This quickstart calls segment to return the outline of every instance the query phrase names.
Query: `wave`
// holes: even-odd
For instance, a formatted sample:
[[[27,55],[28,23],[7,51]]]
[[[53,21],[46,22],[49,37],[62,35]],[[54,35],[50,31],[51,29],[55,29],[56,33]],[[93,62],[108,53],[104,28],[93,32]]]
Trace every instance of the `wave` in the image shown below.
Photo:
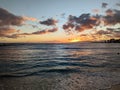
[[[54,79],[54,85],[56,88],[50,90],[58,90],[56,89],[62,90],[66,89],[67,90],[89,90],[89,89],[93,90],[104,89],[104,88],[117,83],[120,83],[120,64],[119,60],[120,56],[116,53],[120,52],[120,45],[118,44],[103,44],[105,43],[99,44],[101,43],[95,44],[96,43],[88,44],[81,44],[77,43],[79,44],[24,44],[8,45],[0,47],[0,78],[2,78],[6,80],[4,81],[10,84],[8,85],[16,84],[20,79],[20,83],[22,82],[26,82],[26,81],[28,77],[28,84],[30,81],[31,85],[32,88],[33,82],[37,82],[33,85],[40,85],[39,81],[42,82],[42,86],[43,85],[43,81],[41,80],[45,79],[45,85],[48,81],[52,84],[50,81]],[[34,75],[36,77],[37,75],[37,78],[33,79]],[[5,84],[7,83],[2,82]],[[15,83],[10,83],[13,82]]]

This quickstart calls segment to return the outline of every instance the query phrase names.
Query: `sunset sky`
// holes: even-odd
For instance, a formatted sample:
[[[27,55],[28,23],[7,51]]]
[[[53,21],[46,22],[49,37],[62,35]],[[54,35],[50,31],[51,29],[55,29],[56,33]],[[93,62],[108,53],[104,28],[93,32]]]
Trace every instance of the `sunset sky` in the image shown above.
[[[0,0],[0,43],[5,42],[10,43],[10,42],[14,43],[21,42],[29,43],[54,42],[67,42],[88,41],[96,41],[114,38],[120,38],[120,0]]]

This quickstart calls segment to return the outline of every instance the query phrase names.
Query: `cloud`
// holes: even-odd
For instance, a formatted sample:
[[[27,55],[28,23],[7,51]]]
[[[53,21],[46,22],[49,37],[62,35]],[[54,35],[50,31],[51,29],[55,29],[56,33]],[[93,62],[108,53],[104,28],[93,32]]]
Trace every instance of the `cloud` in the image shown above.
[[[114,31],[112,32],[116,31],[119,31],[120,33],[120,28],[107,28],[108,31]]]
[[[38,23],[49,26],[53,25],[57,25],[55,24],[59,22],[58,21],[52,18],[50,18],[44,21],[41,21]]]
[[[20,31],[18,30],[17,30],[9,26],[2,26],[4,27],[0,27],[0,37],[7,37],[15,33],[18,33]]]
[[[120,31],[119,33],[115,33],[114,36],[114,37],[119,38],[120,38]]]
[[[6,31],[5,34],[0,34],[1,35],[4,37],[10,38],[14,38],[15,39],[19,37],[23,37],[33,35],[40,35],[44,34],[53,33],[59,30],[57,29],[59,28],[54,28],[50,29],[46,29],[34,32],[30,33],[20,33],[10,34],[6,34]],[[13,31],[15,30],[11,31],[11,33],[15,32],[19,32],[17,31]],[[10,32],[10,31],[9,30],[9,32]]]
[[[20,16],[17,16],[7,11],[6,9],[0,8],[0,26],[8,25],[12,25],[19,26],[23,24],[24,20],[24,18]]]
[[[33,17],[23,16],[21,17],[26,21],[33,21],[33,22],[37,21],[37,19]]]
[[[107,30],[106,31],[104,30],[100,30],[96,32],[96,34],[101,35],[112,34],[112,32]]]
[[[116,3],[117,6],[120,6],[120,3]]]
[[[9,38],[14,37],[18,37],[14,35],[17,35],[14,33],[17,33],[21,30],[17,30],[13,27],[15,26],[19,26],[23,25],[23,24],[25,20],[23,17],[19,16],[17,16],[7,11],[6,9],[0,8],[0,37],[5,37]]]
[[[31,25],[30,26],[34,27],[32,28],[37,28],[38,30],[38,26],[37,25],[25,24],[25,21],[37,21],[37,19],[32,17],[22,16],[17,16],[7,11],[6,9],[0,8],[0,37],[11,38],[15,38],[22,37],[30,35],[39,35],[43,34],[56,32],[58,29],[59,28],[55,28],[55,27],[51,29],[45,29],[43,30],[30,33],[20,33],[20,30],[16,30],[14,26]],[[56,24],[58,21],[54,19],[50,18],[52,19],[48,19],[45,21],[39,22],[42,24],[49,25],[47,26],[52,25],[56,25]]]
[[[14,38],[15,39],[21,36],[18,34],[13,34],[11,35],[7,35],[4,37],[10,38]]]
[[[43,34],[56,32],[58,29],[59,28],[53,28],[51,29],[47,29],[40,31],[33,32],[32,34],[36,35],[37,34]]]
[[[102,3],[102,8],[106,8],[108,4],[106,3]]]
[[[113,31],[117,29],[111,28],[107,28],[108,31]]]
[[[63,25],[63,29],[66,29],[64,30],[74,28],[74,24],[70,23],[65,24]]]
[[[107,10],[103,13],[105,14],[100,15],[99,10],[97,9],[95,9],[93,10],[94,14],[88,13],[83,13],[79,16],[77,16],[69,15],[68,18],[67,22],[62,26],[63,30],[69,34],[76,35],[76,31],[79,36],[80,34],[80,38],[82,38],[82,37],[87,39],[87,38],[92,40],[96,40],[105,39],[106,37],[111,38],[120,38],[120,30],[118,26],[118,28],[116,27],[115,29],[115,25],[117,25],[117,27],[120,23],[120,10],[112,9],[104,9]],[[106,8],[108,4],[106,3],[102,3],[102,8]],[[90,33],[87,33],[83,31],[87,31],[85,30],[89,30],[88,32],[90,31]]]
[[[88,13],[83,13],[85,14],[81,14],[79,17],[75,16],[69,15],[67,23],[66,22],[63,26],[63,30],[64,28],[65,32],[69,32],[67,33],[75,31],[76,32],[77,31],[78,32],[82,32],[82,31],[91,29],[95,26],[97,26],[98,21],[100,17],[100,16],[97,15],[93,16]]]
[[[16,30],[15,27],[16,26],[29,25],[24,23],[26,22],[24,21],[37,21],[37,19],[32,17],[22,16],[18,16],[11,13],[5,9],[1,8],[0,9],[0,37],[12,38],[16,38],[21,36],[22,35],[24,34],[22,33],[23,34],[18,33],[20,32],[20,30]],[[32,27],[36,28],[38,26],[34,25],[34,27],[32,24]]]
[[[94,11],[92,12],[97,14],[101,11],[99,9],[95,9],[91,10]]]
[[[106,9],[106,15],[109,16],[113,16],[114,15],[114,11],[112,9],[108,9],[107,11]]]
[[[5,37],[9,38],[10,36],[14,36],[15,37],[15,33],[18,33],[19,31],[20,30],[16,30],[13,26],[19,26],[23,25],[24,21],[25,21],[23,17],[19,16],[17,16],[7,11],[6,9],[0,8],[0,37]],[[13,33],[14,35],[12,35]]]
[[[30,25],[34,28],[40,28],[36,25]]]
[[[98,35],[97,36],[99,35],[99,37],[102,37],[103,35],[108,37],[111,38],[120,38],[120,30],[119,32],[118,28],[106,28],[106,30],[99,30],[95,32],[92,36],[96,37],[94,36]]]
[[[71,15],[68,16],[68,20],[65,24],[64,23],[62,27],[65,31],[66,32],[70,34],[73,34],[73,32],[79,32],[77,33],[82,32],[88,30],[92,30],[96,29],[97,31],[97,28],[99,32],[96,33],[98,34],[102,34],[100,35],[104,34],[108,34],[111,29],[112,32],[112,28],[107,28],[107,29],[106,33],[105,31],[99,31],[99,28],[105,27],[104,28],[108,26],[113,26],[117,24],[120,24],[120,10],[112,9],[108,9],[104,12],[106,13],[102,15],[96,14],[97,15],[93,15],[89,13],[84,13],[79,16],[75,16]],[[113,31],[115,31],[114,29]]]
[[[114,25],[118,23],[120,23],[120,10],[111,10],[109,9],[106,11],[107,15],[105,16],[103,16],[103,20],[106,26],[107,25]]]
[[[110,26],[115,26],[113,25],[120,24],[120,10],[114,9],[107,9],[106,7],[107,7],[108,4],[106,3],[102,3],[102,8],[105,8],[106,8],[105,10],[104,14],[100,15],[99,10],[99,9],[93,9],[94,15],[90,13],[83,13],[80,15],[79,16],[69,15],[67,21],[62,26],[63,30],[69,34],[73,34],[75,32],[82,34],[83,31],[83,36],[87,36],[87,34],[84,34],[83,30],[84,31],[88,30],[95,31],[92,29],[96,29],[95,33],[93,34],[93,38],[96,35],[103,36],[101,35],[112,36],[119,37],[120,35],[120,28],[111,28]],[[21,30],[16,30],[14,26],[19,26],[26,25],[33,26],[31,27],[39,29],[38,25],[36,24],[25,23],[25,21],[29,21],[36,22],[37,20],[37,19],[33,17],[23,16],[18,16],[11,13],[6,10],[7,9],[0,8],[0,37],[15,38],[27,36],[32,35],[39,35],[43,34],[52,33],[58,31],[58,28],[55,27],[58,22],[58,20],[51,18],[49,18],[43,21],[39,21],[39,23],[42,25],[51,26],[54,28],[50,29],[50,28],[37,31],[34,31],[30,33],[22,33],[18,32]],[[60,15],[63,19],[65,17],[66,19],[66,14],[64,13]],[[106,30],[99,29],[102,27],[106,28]],[[109,27],[110,28],[106,27],[107,26],[109,26]]]

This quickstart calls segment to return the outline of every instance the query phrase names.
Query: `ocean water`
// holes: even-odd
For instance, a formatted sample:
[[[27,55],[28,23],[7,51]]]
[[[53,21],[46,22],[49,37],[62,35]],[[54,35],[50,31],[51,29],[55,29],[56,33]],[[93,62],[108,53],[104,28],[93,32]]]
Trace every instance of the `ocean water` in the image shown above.
[[[116,84],[120,84],[120,44],[118,43],[70,43],[68,44],[11,44],[3,46],[0,46],[0,86],[1,90],[98,90],[108,88],[112,85]]]

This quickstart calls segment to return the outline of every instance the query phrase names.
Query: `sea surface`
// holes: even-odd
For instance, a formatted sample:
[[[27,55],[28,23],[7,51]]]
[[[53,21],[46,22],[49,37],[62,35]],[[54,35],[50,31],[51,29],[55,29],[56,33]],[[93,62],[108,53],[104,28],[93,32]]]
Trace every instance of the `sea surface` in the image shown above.
[[[61,44],[45,43],[47,44],[42,43],[34,44],[28,44],[22,43],[24,44],[15,44],[1,45],[0,48],[0,90],[99,90],[112,87],[111,86],[111,85],[120,84],[120,43],[77,43]]]

